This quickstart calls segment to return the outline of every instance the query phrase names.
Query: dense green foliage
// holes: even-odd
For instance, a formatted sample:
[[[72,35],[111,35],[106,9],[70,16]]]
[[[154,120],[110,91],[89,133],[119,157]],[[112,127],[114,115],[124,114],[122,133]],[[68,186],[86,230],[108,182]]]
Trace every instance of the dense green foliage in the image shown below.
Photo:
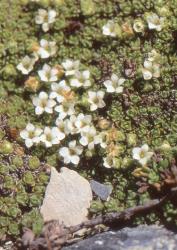
[[[68,58],[79,59],[83,67],[89,69],[93,77],[95,90],[104,88],[102,82],[113,73],[123,75],[126,79],[123,95],[108,95],[105,100],[107,106],[94,115],[96,123],[103,118],[109,120],[114,126],[117,134],[111,138],[118,147],[117,159],[115,168],[111,169],[104,168],[100,160],[103,156],[102,152],[96,152],[92,159],[83,158],[77,170],[89,179],[93,178],[104,183],[110,183],[113,187],[113,192],[109,201],[104,203],[95,198],[91,211],[95,213],[105,211],[120,210],[143,202],[148,199],[160,196],[167,192],[169,187],[176,185],[177,174],[174,169],[177,164],[177,103],[176,96],[177,78],[176,71],[177,67],[176,52],[177,24],[177,2],[173,0],[126,0],[65,0],[42,0],[37,3],[26,0],[0,0],[1,13],[0,18],[0,116],[6,117],[6,125],[0,120],[0,139],[4,146],[4,140],[17,141],[18,145],[24,146],[23,142],[19,135],[19,131],[24,128],[28,121],[40,126],[53,123],[52,116],[44,115],[39,118],[35,115],[31,99],[35,92],[30,89],[26,88],[24,84],[28,77],[24,76],[16,69],[17,65],[26,54],[30,54],[34,45],[42,38],[56,41],[58,49],[56,54],[50,61],[50,65],[56,65]],[[3,233],[18,235],[22,225],[32,226],[29,216],[36,221],[36,209],[41,201],[47,179],[42,167],[33,166],[28,155],[38,156],[40,161],[46,161],[50,164],[57,167],[63,165],[58,160],[56,148],[46,149],[40,145],[29,150],[25,149],[25,153],[22,157],[13,152],[4,152],[0,147],[0,176],[1,180],[0,215],[0,223]],[[147,54],[154,49],[161,55],[161,76],[147,81],[143,79],[141,69]],[[165,18],[163,29],[159,32],[146,28],[144,33],[136,33],[132,27],[135,20],[139,18],[145,23],[145,16],[147,12],[153,12]],[[40,26],[35,24],[35,16],[39,7],[46,8],[50,6],[57,11],[58,17],[49,32],[44,34],[41,30]],[[145,170],[132,160],[132,147],[140,146],[146,142],[155,153]],[[146,220],[151,223],[158,220],[176,223],[177,219],[175,204],[170,203],[155,215],[150,215]],[[120,30],[118,37],[103,36],[101,27],[113,18],[119,26]],[[43,66],[43,62],[39,61],[30,75],[37,76],[36,71]],[[49,86],[40,83],[39,90],[48,90]],[[172,185],[166,180],[172,180]]]

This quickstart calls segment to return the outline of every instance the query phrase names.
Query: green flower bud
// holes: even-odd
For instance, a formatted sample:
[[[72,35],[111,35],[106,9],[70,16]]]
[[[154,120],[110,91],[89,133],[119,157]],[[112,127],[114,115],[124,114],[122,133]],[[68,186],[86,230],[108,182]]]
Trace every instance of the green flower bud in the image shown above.
[[[170,12],[168,7],[164,6],[160,8],[161,7],[158,7],[156,8],[157,12],[158,15],[163,17],[167,17],[170,16],[171,12]]]
[[[135,146],[137,142],[137,138],[136,134],[132,133],[129,133],[127,136],[127,142],[129,146]]]
[[[7,214],[11,217],[12,217],[16,218],[17,216],[21,214],[21,213],[20,209],[16,206],[9,206],[9,208]]]
[[[48,7],[50,4],[50,0],[40,0],[39,3],[44,7]]]
[[[13,235],[17,235],[21,232],[19,232],[19,228],[17,223],[10,223],[9,225],[8,232]]]
[[[28,197],[27,193],[23,192],[19,193],[17,193],[16,198],[17,203],[24,206],[25,205],[26,205],[28,201]]]
[[[93,1],[94,0],[81,0],[80,2],[81,6],[81,10],[83,13],[83,14],[87,16],[87,15],[91,15],[95,13],[95,5]]]
[[[15,156],[12,160],[12,162],[15,166],[19,168],[23,166],[23,161],[22,157],[18,156]]]
[[[16,187],[15,186],[14,179],[10,176],[5,176],[4,179],[4,183],[3,184],[4,188],[12,190]]]
[[[131,165],[133,161],[131,161],[133,160],[127,157],[124,157],[122,163],[122,167],[125,168]]]
[[[6,155],[13,153],[13,146],[9,141],[5,140],[3,141],[1,141],[0,144],[0,153]]]
[[[40,214],[39,214],[37,218],[35,220],[32,225],[32,229],[35,234],[35,235],[39,235],[41,232],[44,225],[43,219],[42,218]]]
[[[9,225],[9,219],[7,217],[1,216],[0,217],[0,225],[1,227],[5,227]]]
[[[160,146],[160,150],[165,151],[169,151],[171,148],[170,143],[169,145],[168,141],[164,141],[162,145]]]
[[[0,174],[1,174],[5,175],[9,173],[9,169],[7,165],[0,165]]]
[[[3,75],[7,77],[12,77],[16,76],[17,72],[15,68],[12,64],[10,64],[6,65],[3,69]]]
[[[118,207],[118,203],[117,200],[111,198],[109,201],[105,202],[105,206],[108,212],[109,210],[110,212],[113,211],[117,211],[119,206]]]
[[[28,171],[24,174],[23,179],[24,183],[31,186],[35,186],[35,181],[33,176],[31,172],[29,171]]]
[[[30,169],[35,169],[39,168],[40,164],[40,160],[36,157],[38,156],[33,156],[29,158],[29,165]]]
[[[29,199],[30,205],[32,207],[37,206],[37,207],[41,204],[41,200],[39,196],[40,195],[34,194],[32,194]]]
[[[116,141],[120,142],[125,140],[125,136],[123,132],[119,131],[117,131],[116,136]]]
[[[119,169],[121,167],[122,161],[120,158],[114,158],[114,163],[113,167],[117,169]]]
[[[99,199],[98,201],[92,201],[90,209],[90,212],[94,213],[98,213],[100,211],[104,208],[103,201],[102,203]]]
[[[133,28],[135,31],[135,32],[139,33],[143,33],[145,28],[144,22],[140,19],[135,19],[133,26]]]

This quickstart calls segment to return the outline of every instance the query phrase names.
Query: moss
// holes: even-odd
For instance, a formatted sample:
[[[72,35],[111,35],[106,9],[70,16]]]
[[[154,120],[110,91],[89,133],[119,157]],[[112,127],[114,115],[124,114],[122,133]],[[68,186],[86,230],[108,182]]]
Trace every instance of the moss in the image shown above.
[[[40,214],[39,213],[39,207],[41,204],[45,190],[46,185],[48,182],[49,177],[45,170],[45,165],[41,163],[38,158],[33,156],[25,155],[21,147],[17,143],[13,142],[9,142],[7,139],[8,135],[5,129],[2,129],[5,139],[1,142],[3,146],[3,150],[1,150],[0,157],[0,170],[1,186],[0,209],[1,214],[0,219],[1,230],[0,233],[2,238],[7,237],[16,238],[22,233],[22,229],[25,225],[26,228],[29,224],[29,222],[25,220],[26,216],[30,222],[30,226],[35,229],[35,233],[39,233],[40,229],[42,228],[43,222]]]

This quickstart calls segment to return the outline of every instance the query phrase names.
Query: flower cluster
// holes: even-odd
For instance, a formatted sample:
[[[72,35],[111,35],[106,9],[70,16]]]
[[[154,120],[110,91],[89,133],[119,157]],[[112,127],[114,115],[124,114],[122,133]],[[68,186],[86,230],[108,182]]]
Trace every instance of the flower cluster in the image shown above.
[[[163,17],[159,17],[156,13],[148,13],[145,15],[145,19],[146,20],[144,21],[140,18],[135,19],[133,23],[133,30],[138,33],[144,33],[145,29],[146,26],[147,26],[150,31],[151,30],[161,31],[163,27],[164,22],[164,18]],[[104,35],[114,37],[119,36],[120,31],[123,32],[128,30],[124,27],[125,25],[123,24],[121,28],[114,20],[109,20],[102,28],[102,32]],[[131,30],[131,27],[129,27],[129,30]],[[145,21],[146,21],[147,23],[147,25],[146,25]],[[132,31],[131,32],[132,34]]]
[[[148,52],[148,57],[144,62],[144,67],[142,68],[143,78],[146,80],[150,80],[152,78],[156,78],[160,77],[160,55],[156,52],[157,51],[153,49],[149,54]]]
[[[42,30],[45,32],[47,32],[50,28],[51,24],[55,22],[55,19],[57,14],[55,10],[50,10],[46,11],[45,9],[39,9],[38,12],[38,14],[35,19],[36,24],[38,24],[42,26]]]
[[[132,152],[133,156],[133,159],[137,160],[140,164],[144,166],[145,165],[147,164],[148,160],[152,157],[153,153],[154,152],[149,151],[149,146],[146,144],[145,144],[141,147],[135,147]]]
[[[50,63],[44,63],[37,72],[38,77],[30,76],[25,83],[26,87],[32,85],[35,90],[37,90],[38,79],[42,82],[42,86],[50,86],[49,92],[41,91],[36,95],[32,97],[32,102],[34,106],[36,115],[40,117],[44,113],[52,114],[54,120],[52,126],[47,126],[42,129],[35,126],[29,122],[25,129],[21,131],[20,135],[25,141],[26,146],[29,148],[40,143],[42,143],[47,149],[54,145],[58,145],[58,154],[65,164],[70,164],[79,165],[81,154],[91,157],[94,154],[96,147],[102,148],[103,156],[103,165],[107,168],[115,167],[117,158],[121,150],[121,148],[117,141],[118,131],[110,121],[106,119],[100,119],[100,117],[95,117],[95,111],[106,107],[105,99],[105,95],[119,95],[123,92],[125,79],[114,73],[108,79],[104,81],[102,86],[95,86],[91,73],[88,69],[84,68],[79,60],[66,59],[59,65],[52,66]],[[57,51],[56,42],[41,39],[39,43],[34,45],[32,57],[26,56],[17,67],[23,74],[29,74],[33,69],[35,62],[40,59],[47,59],[55,55]],[[56,15],[55,11],[51,10],[48,11],[40,9],[35,19],[37,24],[42,24],[42,28],[45,32],[49,30],[50,24],[54,22]],[[150,154],[146,145],[141,148],[134,148],[133,153],[133,158],[144,164],[150,158]],[[116,32],[116,25],[114,28],[114,22],[110,21],[103,29],[105,34],[115,36]],[[155,50],[148,54],[148,62],[153,63],[157,61],[159,57]],[[79,94],[82,93],[82,98]]]

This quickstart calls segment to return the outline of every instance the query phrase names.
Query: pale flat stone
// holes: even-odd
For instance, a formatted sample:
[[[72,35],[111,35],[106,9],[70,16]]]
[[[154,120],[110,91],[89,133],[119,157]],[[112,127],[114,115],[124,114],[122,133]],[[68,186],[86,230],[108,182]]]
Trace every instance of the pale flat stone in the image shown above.
[[[43,216],[45,222],[52,220],[59,220],[62,224],[62,222],[67,226],[73,226],[78,224],[86,220],[87,220],[88,210],[90,203],[92,199],[92,191],[89,182],[75,171],[66,168],[64,166],[59,174],[55,168],[51,168],[51,175],[49,183],[46,189],[46,191],[42,206],[41,207],[41,213]]]

